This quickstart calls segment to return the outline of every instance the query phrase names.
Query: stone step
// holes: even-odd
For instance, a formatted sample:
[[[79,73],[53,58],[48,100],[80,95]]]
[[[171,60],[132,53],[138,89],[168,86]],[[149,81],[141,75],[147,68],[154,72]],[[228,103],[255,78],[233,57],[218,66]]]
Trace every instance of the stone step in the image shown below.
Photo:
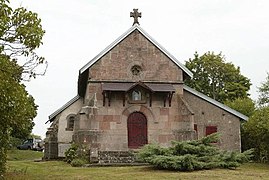
[[[135,153],[130,151],[99,151],[98,154],[98,163],[104,164],[107,163],[118,163],[116,164],[123,163],[133,163],[138,162]]]

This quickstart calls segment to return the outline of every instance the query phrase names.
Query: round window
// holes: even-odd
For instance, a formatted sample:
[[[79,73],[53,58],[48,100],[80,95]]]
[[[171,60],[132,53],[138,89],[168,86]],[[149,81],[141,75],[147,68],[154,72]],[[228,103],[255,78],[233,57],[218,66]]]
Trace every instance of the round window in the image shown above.
[[[142,68],[140,66],[136,65],[134,65],[131,69],[132,74],[135,76],[137,76],[141,74]]]

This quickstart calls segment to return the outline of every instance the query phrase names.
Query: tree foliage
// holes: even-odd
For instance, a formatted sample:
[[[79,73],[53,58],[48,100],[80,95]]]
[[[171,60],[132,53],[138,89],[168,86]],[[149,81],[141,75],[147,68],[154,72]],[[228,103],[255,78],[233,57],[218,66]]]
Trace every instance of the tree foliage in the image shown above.
[[[160,169],[162,169],[188,171],[217,168],[234,168],[238,167],[241,163],[249,161],[252,156],[252,150],[245,151],[244,153],[223,151],[211,144],[219,139],[219,134],[215,133],[203,138],[199,140],[176,142],[177,141],[172,142],[172,146],[167,148],[161,147],[159,145],[153,144],[146,145],[140,150],[138,154],[141,159],[151,164]]]
[[[254,151],[255,159],[262,162],[269,162],[269,106],[266,107],[262,107],[256,110],[252,116],[250,118],[247,123],[244,124],[244,130],[245,130],[248,137],[248,148],[255,148],[255,153]]]
[[[27,92],[22,82],[22,79],[29,80],[29,78],[34,77],[38,74],[35,70],[38,65],[42,64],[46,64],[43,57],[38,56],[35,51],[42,43],[42,39],[44,32],[40,23],[41,21],[37,16],[37,14],[27,10],[24,8],[18,8],[13,10],[9,5],[9,0],[0,0],[0,175],[2,175],[5,170],[6,156],[6,151],[8,147],[10,136],[21,138],[27,137],[30,133],[34,125],[33,119],[36,115],[37,106],[34,102],[34,98]],[[19,61],[24,63],[18,63]]]
[[[225,101],[224,104],[237,111],[249,117],[254,113],[255,109],[255,103],[252,99],[247,97],[248,98],[238,98],[232,101],[228,100]]]
[[[260,87],[258,87],[259,94],[258,103],[261,106],[269,106],[269,73],[267,73],[267,76],[265,82],[262,83]]]
[[[35,105],[33,97],[28,94],[23,84],[19,83],[20,77],[21,67],[17,65],[15,61],[10,61],[10,59],[4,55],[0,55],[0,67],[5,70],[0,71],[0,117],[0,154],[0,158],[1,160],[0,165],[0,169],[4,169],[6,149],[8,145],[9,138],[10,134],[11,136],[20,138],[27,137],[30,133],[34,125],[33,119],[36,115],[37,106]]]
[[[8,55],[10,59],[16,59],[19,63],[22,68],[22,79],[28,80],[32,77],[36,77],[36,75],[43,75],[45,72],[47,67],[47,63],[44,58],[39,56],[35,51],[42,43],[42,38],[45,32],[42,28],[41,23],[41,19],[38,18],[37,14],[26,10],[25,8],[21,7],[13,10],[9,5],[9,0],[0,0],[0,54]],[[37,66],[41,66],[39,65],[44,65],[43,69],[39,68],[39,72],[36,71]]]
[[[225,62],[225,57],[220,53],[216,55],[214,52],[208,52],[201,56],[196,52],[193,59],[189,59],[185,64],[188,69],[193,72],[193,79],[186,80],[185,84],[210,97],[222,103],[227,100],[234,100],[238,98],[245,98],[248,96],[248,92],[251,84],[249,79],[240,73],[240,68],[235,66],[231,63]]]

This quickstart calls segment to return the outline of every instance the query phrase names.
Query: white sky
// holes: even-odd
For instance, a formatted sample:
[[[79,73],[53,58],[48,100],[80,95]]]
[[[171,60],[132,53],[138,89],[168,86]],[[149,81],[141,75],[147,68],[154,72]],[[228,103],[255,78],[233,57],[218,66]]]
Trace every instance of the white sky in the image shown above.
[[[250,92],[252,99],[257,99],[257,87],[261,82],[265,80],[266,72],[269,72],[269,1],[265,0],[187,0],[168,0],[162,1],[150,0],[48,0],[12,0],[12,7],[22,6],[37,13],[42,20],[43,27],[46,31],[43,42],[45,44],[37,51],[40,55],[44,56],[49,63],[47,74],[43,77],[39,77],[29,83],[26,83],[28,92],[33,95],[39,107],[38,114],[35,120],[35,126],[32,133],[45,137],[45,133],[50,124],[44,124],[48,120],[48,116],[63,105],[77,94],[77,81],[79,69],[122,34],[131,27],[133,20],[129,15],[133,8],[139,8],[139,12],[142,12],[142,16],[139,20],[141,27],[172,54],[182,63],[186,60],[193,57],[195,50],[201,55],[208,51],[221,52],[225,55],[227,62],[232,62],[235,66],[240,66],[242,74],[250,79],[253,85]]]

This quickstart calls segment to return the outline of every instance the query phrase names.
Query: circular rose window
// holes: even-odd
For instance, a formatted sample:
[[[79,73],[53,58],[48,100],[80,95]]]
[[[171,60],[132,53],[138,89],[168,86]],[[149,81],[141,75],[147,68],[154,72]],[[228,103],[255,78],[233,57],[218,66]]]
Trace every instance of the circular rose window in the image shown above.
[[[134,65],[131,69],[132,74],[135,76],[139,76],[141,74],[142,68],[140,66],[136,65]]]

